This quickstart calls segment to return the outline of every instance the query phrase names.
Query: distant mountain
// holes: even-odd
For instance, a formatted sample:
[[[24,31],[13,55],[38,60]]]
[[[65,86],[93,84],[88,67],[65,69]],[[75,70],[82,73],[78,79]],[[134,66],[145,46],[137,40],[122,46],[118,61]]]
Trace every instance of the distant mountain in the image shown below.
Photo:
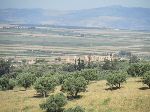
[[[46,24],[64,26],[73,26],[92,27],[104,27],[109,28],[124,29],[143,30],[149,30],[150,28],[150,9],[148,8],[142,8],[136,7],[130,8],[132,7],[112,6],[108,6],[110,7],[105,7],[90,9],[83,10],[67,11],[48,10],[42,9],[0,9],[0,23],[4,23],[23,24]]]

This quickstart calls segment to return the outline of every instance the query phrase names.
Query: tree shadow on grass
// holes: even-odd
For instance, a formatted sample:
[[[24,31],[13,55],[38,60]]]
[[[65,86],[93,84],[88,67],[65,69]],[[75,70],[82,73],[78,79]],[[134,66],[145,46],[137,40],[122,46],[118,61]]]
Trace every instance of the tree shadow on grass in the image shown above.
[[[33,98],[45,98],[40,94],[34,94],[35,95],[31,97]],[[49,95],[46,95],[47,98]]]
[[[84,96],[79,95],[75,97],[71,96],[67,96],[67,99],[70,101],[74,100],[78,100]]]
[[[141,80],[137,80],[134,82],[138,82],[141,83],[143,81]]]
[[[18,90],[14,90],[13,92],[20,92]]]
[[[104,90],[109,91],[109,90],[112,91],[120,89],[119,87],[114,87],[112,88],[107,88]]]
[[[18,91],[27,91],[25,89],[21,89]]]
[[[146,90],[150,88],[147,87],[140,87],[139,90]]]

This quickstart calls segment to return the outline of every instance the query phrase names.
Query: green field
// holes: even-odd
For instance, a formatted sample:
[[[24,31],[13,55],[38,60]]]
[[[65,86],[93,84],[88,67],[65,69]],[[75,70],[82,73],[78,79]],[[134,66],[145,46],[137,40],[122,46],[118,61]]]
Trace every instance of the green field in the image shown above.
[[[0,56],[2,57],[9,56],[40,57],[50,57],[68,55],[82,55],[92,53],[99,54],[107,52],[117,52],[121,50],[126,50],[136,54],[149,56],[150,54],[150,32],[134,31],[123,30],[101,29],[76,29],[56,28],[49,28],[45,29],[0,29]]]
[[[108,86],[106,86],[106,82],[105,80],[92,82],[90,83],[92,84],[88,85],[87,92],[81,93],[81,98],[69,101],[65,108],[73,107],[74,106],[79,105],[85,108],[86,112],[150,112],[150,90],[144,85],[140,82],[140,78],[131,78],[126,81],[128,82],[124,84],[121,89],[113,90],[114,91],[107,90]],[[0,112],[21,112],[22,109],[23,111],[24,112],[41,112],[43,111],[39,108],[39,104],[43,102],[44,100],[43,98],[39,97],[36,96],[36,91],[31,88],[26,91],[23,91],[23,88],[19,88],[17,86],[14,90],[4,91],[0,91],[0,102],[1,100],[0,107]],[[57,87],[54,93],[51,94],[54,94],[60,92],[60,87]]]

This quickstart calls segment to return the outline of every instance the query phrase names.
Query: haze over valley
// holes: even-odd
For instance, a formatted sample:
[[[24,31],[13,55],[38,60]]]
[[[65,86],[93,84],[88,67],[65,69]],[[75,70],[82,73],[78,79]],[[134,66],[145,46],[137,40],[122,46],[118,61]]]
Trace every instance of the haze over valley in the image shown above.
[[[71,26],[86,27],[90,27],[109,28],[121,29],[138,30],[149,30],[150,28],[150,9],[148,8],[133,7],[117,6],[109,6],[105,7],[102,7],[90,9],[74,10],[64,11],[58,10],[38,9],[0,9],[0,23],[17,24],[45,24],[61,26]]]

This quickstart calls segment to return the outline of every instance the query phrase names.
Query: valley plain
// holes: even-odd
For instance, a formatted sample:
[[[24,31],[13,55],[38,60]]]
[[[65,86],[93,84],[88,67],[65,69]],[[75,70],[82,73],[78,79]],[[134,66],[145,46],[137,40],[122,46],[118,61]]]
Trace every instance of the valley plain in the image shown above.
[[[24,58],[45,58],[52,59],[56,57],[64,56],[77,55],[83,55],[94,54],[101,55],[105,53],[112,52],[118,52],[122,50],[127,51],[129,51],[139,56],[149,57],[150,55],[150,32],[146,31],[136,31],[124,30],[114,29],[82,28],[76,28],[54,27],[41,27],[39,28],[28,29],[26,28],[7,28],[9,29],[1,28],[0,31],[0,56],[3,57],[7,56],[8,57],[15,57],[13,56]]]

